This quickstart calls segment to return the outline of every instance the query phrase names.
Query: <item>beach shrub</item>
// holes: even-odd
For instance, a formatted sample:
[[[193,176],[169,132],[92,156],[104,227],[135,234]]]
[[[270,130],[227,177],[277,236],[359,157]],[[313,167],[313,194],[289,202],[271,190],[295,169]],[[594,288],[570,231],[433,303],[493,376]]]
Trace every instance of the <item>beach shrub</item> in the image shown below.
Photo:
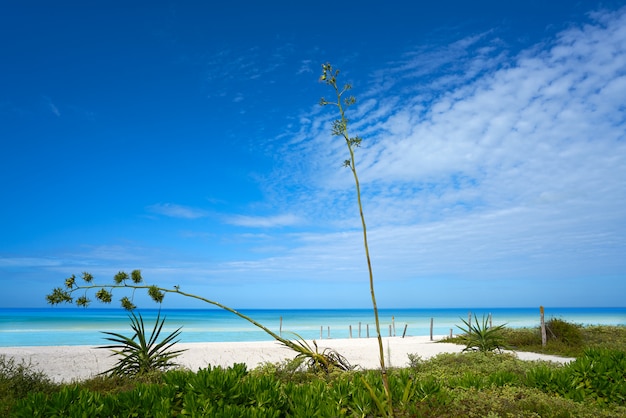
[[[506,328],[502,330],[502,334],[507,346],[508,346],[512,349],[520,349],[526,347],[533,347],[534,350],[541,349],[541,332],[539,327],[534,328]]]
[[[572,347],[578,347],[582,345],[583,341],[583,336],[580,325],[574,324],[558,318],[551,318],[546,324],[546,328],[548,339],[554,341],[558,341]]]
[[[581,336],[581,342],[573,345],[564,341],[562,341],[551,335],[544,348],[541,344],[541,340],[539,327],[535,328],[509,329],[506,330],[506,340],[508,344],[519,350],[553,354],[569,357],[578,357],[582,356],[586,348],[602,348],[618,350],[626,350],[626,326],[622,325],[613,326],[599,325],[586,325],[588,326],[575,325],[570,323],[567,327],[575,327],[574,333],[579,332]],[[571,336],[565,339],[572,341]],[[579,338],[574,337],[574,342]]]
[[[475,314],[473,323],[470,323],[465,319],[461,319],[466,327],[456,326],[464,333],[458,337],[465,346],[464,351],[476,351],[485,352],[500,351],[508,347],[505,341],[504,334],[505,324],[494,326],[489,326],[488,318],[483,315],[481,323],[478,320]]]
[[[561,368],[555,369],[550,369],[543,365],[530,370],[526,376],[526,385],[537,388],[549,393],[554,393],[579,402],[588,402],[626,404],[626,352],[618,350],[600,349],[587,349],[581,357]]]
[[[487,417],[492,418],[501,417],[556,418],[615,418],[623,416],[624,410],[614,410],[601,408],[594,405],[586,405],[564,398],[551,395],[532,388],[508,386],[495,386],[481,389],[469,388],[458,388],[448,391],[447,403],[445,408],[438,408],[436,415],[422,409],[422,416],[453,417]]]
[[[8,412],[12,407],[16,401],[26,397],[30,393],[51,393],[57,390],[58,386],[44,373],[35,369],[32,364],[24,361],[18,362],[13,358],[5,355],[0,355],[0,416],[8,416]]]
[[[52,391],[58,386],[44,373],[36,369],[31,363],[23,361],[17,362],[14,358],[4,355],[0,355],[0,395],[21,398],[31,392],[47,392]]]
[[[181,327],[174,331],[158,342],[158,340],[166,318],[160,319],[159,311],[153,330],[148,338],[143,319],[140,313],[137,317],[134,312],[129,315],[131,329],[134,333],[131,338],[118,333],[102,332],[110,337],[104,338],[116,344],[97,347],[103,349],[111,349],[114,355],[119,358],[117,364],[103,373],[115,376],[126,376],[131,377],[139,375],[144,375],[165,370],[176,365],[172,360],[186,350],[170,350],[179,341],[175,339],[181,334]]]

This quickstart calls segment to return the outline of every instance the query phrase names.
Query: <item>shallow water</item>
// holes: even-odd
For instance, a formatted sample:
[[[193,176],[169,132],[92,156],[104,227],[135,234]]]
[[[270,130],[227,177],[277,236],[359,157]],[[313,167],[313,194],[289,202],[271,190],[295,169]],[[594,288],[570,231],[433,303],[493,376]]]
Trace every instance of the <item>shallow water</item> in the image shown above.
[[[121,333],[130,336],[128,312],[120,309],[47,308],[17,309],[0,308],[0,346],[92,345],[102,345],[106,343],[102,331]],[[367,338],[368,328],[370,337],[375,336],[374,319],[372,309],[322,309],[318,310],[270,309],[243,310],[239,311],[277,333],[282,332],[283,336],[291,338],[290,332],[294,332],[308,339],[349,338],[351,325],[353,338]],[[479,320],[491,314],[494,325],[506,323],[509,327],[534,327],[539,325],[540,317],[539,308],[482,308],[478,309],[460,308],[444,309],[379,309],[382,334],[402,336],[406,325],[406,336],[429,336],[432,317],[434,335],[448,335],[451,329],[456,332],[470,311],[476,314]],[[181,342],[213,342],[260,341],[271,340],[270,336],[258,328],[233,314],[219,309],[162,309],[161,314],[167,316],[163,333],[182,327]],[[545,320],[554,317],[581,324],[626,325],[626,308],[545,308]],[[147,329],[151,331],[158,309],[140,309]]]

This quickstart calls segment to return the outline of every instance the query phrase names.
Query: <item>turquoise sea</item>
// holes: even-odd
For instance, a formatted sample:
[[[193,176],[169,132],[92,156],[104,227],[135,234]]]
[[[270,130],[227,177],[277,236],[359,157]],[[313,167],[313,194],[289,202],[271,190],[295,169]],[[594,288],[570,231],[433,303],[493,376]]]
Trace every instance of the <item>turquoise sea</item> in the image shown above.
[[[102,331],[121,333],[130,336],[128,312],[120,309],[47,308],[15,309],[0,308],[0,346],[95,345],[106,344]],[[375,336],[374,319],[372,309],[242,309],[241,312],[274,331],[288,337],[288,332],[295,332],[307,339],[348,338],[352,328],[352,338],[366,338],[368,330],[371,337]],[[462,318],[466,319],[469,312],[475,313],[480,319],[491,314],[494,325],[506,323],[509,327],[534,327],[539,325],[540,318],[539,308],[456,308],[452,309],[379,309],[383,336],[393,335],[402,336],[405,330],[407,336],[429,336],[432,317],[435,335],[448,335],[451,328],[457,333]],[[181,342],[227,342],[272,340],[269,336],[259,329],[231,313],[218,309],[162,309],[161,314],[167,316],[163,333],[182,327]],[[553,317],[582,324],[626,325],[626,308],[557,308],[545,307],[545,320]],[[140,309],[146,325],[151,331],[158,309]]]

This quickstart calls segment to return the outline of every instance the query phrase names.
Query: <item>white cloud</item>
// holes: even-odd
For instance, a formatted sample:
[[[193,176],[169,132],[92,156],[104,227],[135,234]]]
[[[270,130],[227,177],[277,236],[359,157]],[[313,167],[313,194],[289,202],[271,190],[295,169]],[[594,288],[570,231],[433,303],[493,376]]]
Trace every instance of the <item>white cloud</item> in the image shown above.
[[[55,105],[51,99],[50,97],[44,96],[43,98],[47,107],[49,111],[55,115],[56,117],[60,117],[61,115],[59,108]]]
[[[192,219],[196,219],[208,216],[207,212],[201,209],[168,203],[164,204],[155,204],[147,207],[147,211],[157,214],[175,218]]]
[[[256,216],[236,215],[227,217],[226,222],[230,224],[247,227],[260,228],[270,228],[277,227],[292,226],[300,223],[301,221],[298,217],[292,214],[282,214],[284,215],[268,216],[265,217],[261,216]]]
[[[357,151],[366,218],[371,233],[374,258],[386,277],[429,277],[445,273],[461,277],[536,277],[605,274],[626,269],[620,254],[626,251],[626,188],[626,104],[626,8],[613,13],[595,14],[592,23],[562,31],[556,38],[514,55],[503,49],[503,43],[487,34],[472,37],[435,52],[422,47],[402,61],[374,74],[376,82],[350,114],[352,134],[364,136],[363,147]],[[315,224],[341,226],[354,232],[359,226],[353,185],[349,170],[339,168],[346,155],[345,145],[337,138],[330,137],[329,121],[335,117],[324,109],[301,118],[302,128],[285,149],[283,176],[276,181],[291,185],[289,190],[302,190],[294,209],[306,214]],[[342,262],[331,255],[342,253],[342,246],[334,244],[335,236],[303,244],[285,259],[267,261],[275,265],[304,257],[332,269]]]
[[[33,267],[49,267],[58,266],[62,264],[61,260],[57,259],[42,257],[0,257],[0,267],[5,268]]]

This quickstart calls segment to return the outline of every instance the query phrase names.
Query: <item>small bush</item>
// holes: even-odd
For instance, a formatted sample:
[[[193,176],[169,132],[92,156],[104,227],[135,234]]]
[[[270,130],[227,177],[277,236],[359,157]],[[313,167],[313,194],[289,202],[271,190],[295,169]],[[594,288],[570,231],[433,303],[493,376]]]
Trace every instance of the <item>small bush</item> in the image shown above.
[[[554,341],[555,340],[563,343],[571,347],[580,347],[583,342],[583,335],[580,325],[570,323],[561,319],[553,318],[546,323],[546,331],[548,340]]]
[[[586,405],[563,398],[544,393],[536,389],[506,386],[485,388],[481,390],[471,389],[455,389],[449,392],[450,400],[445,412],[435,416],[442,417],[510,417],[547,418],[614,418],[623,417],[623,409],[614,411],[597,407],[592,405]],[[422,416],[432,416],[426,414]]]
[[[514,329],[508,328],[503,331],[503,336],[507,344],[513,349],[518,349],[526,347],[541,347],[541,333],[539,328],[522,328]]]
[[[22,362],[18,363],[12,358],[2,355],[0,358],[0,416],[7,416],[9,411],[17,400],[24,398],[30,393],[34,393],[38,392],[45,393],[51,393],[57,390],[58,386],[42,372],[35,369],[30,363]]]
[[[566,398],[581,402],[586,402],[590,401],[603,404],[611,404],[622,405],[626,404],[626,352],[617,350],[595,349],[587,349],[582,357],[563,367],[555,369],[551,369],[542,364],[527,372],[526,377],[526,384],[531,387],[537,388],[545,392],[558,394]]]

